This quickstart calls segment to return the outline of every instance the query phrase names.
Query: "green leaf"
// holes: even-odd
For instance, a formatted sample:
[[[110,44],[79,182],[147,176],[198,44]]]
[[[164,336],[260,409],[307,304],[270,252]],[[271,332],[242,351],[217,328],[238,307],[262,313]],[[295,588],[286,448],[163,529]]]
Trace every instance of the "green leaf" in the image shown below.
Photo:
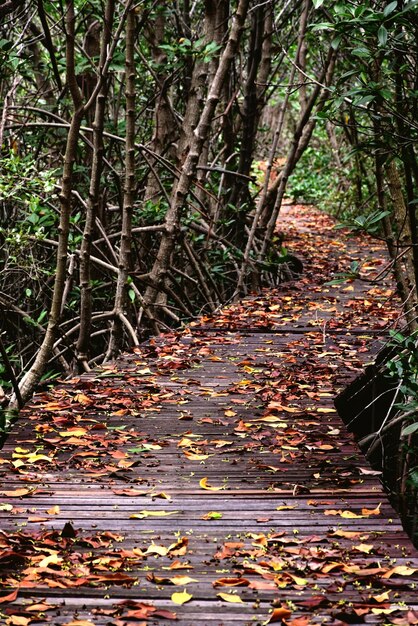
[[[317,9],[323,4],[324,0],[313,0],[313,4],[315,9]]]
[[[411,424],[403,429],[402,432],[401,436],[404,437],[413,434],[413,433],[418,431],[418,422]]]
[[[409,478],[415,486],[418,486],[418,470],[413,470],[410,474]]]
[[[128,292],[129,297],[131,301],[131,302],[135,302],[136,296],[135,291],[132,289],[131,288]]]
[[[385,17],[386,17],[396,9],[397,5],[397,0],[391,2],[387,5],[383,11],[384,18]]]
[[[379,45],[381,46],[385,46],[387,42],[388,36],[388,32],[386,28],[385,28],[382,24],[378,30],[378,37]]]

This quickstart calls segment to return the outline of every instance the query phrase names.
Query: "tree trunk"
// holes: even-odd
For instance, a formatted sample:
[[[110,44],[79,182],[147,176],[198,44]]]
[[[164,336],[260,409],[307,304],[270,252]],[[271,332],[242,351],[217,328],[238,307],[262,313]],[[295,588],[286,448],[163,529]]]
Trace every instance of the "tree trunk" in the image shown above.
[[[199,158],[205,141],[208,135],[211,122],[221,95],[224,82],[233,59],[236,53],[248,10],[249,0],[240,0],[233,22],[227,44],[221,56],[218,67],[197,125],[186,142],[183,138],[183,162],[179,178],[173,189],[170,206],[167,212],[165,223],[165,228],[155,262],[149,276],[150,284],[144,295],[144,309],[155,318],[159,315],[154,306],[169,267],[176,242],[180,225],[180,217],[185,206],[188,194],[196,173]]]
[[[103,156],[104,152],[103,137],[105,110],[108,91],[107,77],[102,74],[105,68],[112,31],[115,7],[115,0],[108,0],[106,6],[100,48],[100,59],[97,78],[102,84],[96,100],[93,124],[93,150],[90,182],[83,236],[80,248],[80,327],[76,350],[77,362],[82,369],[88,369],[88,353],[91,328],[92,302],[91,267],[91,244],[96,218],[99,212],[100,194],[100,181],[103,165]]]
[[[60,195],[60,210],[59,233],[57,255],[53,293],[47,329],[41,346],[31,367],[24,376],[19,386],[22,399],[25,403],[31,396],[42,375],[53,350],[54,342],[56,338],[61,314],[61,306],[65,285],[67,257],[71,210],[71,196],[73,180],[73,170],[76,154],[80,128],[84,112],[80,91],[77,83],[75,69],[75,23],[74,0],[67,0],[67,7],[65,19],[66,29],[66,59],[67,85],[71,95],[74,109],[71,123],[68,133],[64,161]],[[15,405],[16,399],[15,394],[11,400],[11,405]]]
[[[134,343],[139,344],[126,315],[127,292],[130,264],[132,233],[132,220],[133,206],[136,188],[135,173],[135,83],[136,72],[134,55],[135,49],[135,37],[136,15],[135,8],[131,7],[128,12],[126,28],[126,60],[125,64],[126,82],[126,137],[125,170],[124,192],[122,212],[122,227],[118,265],[118,273],[114,305],[114,320],[112,324],[109,344],[106,356],[106,361],[116,357],[121,348],[122,342],[123,325],[127,326]]]
[[[396,256],[402,259],[401,263],[403,269],[407,292],[403,297],[403,306],[405,318],[406,319],[411,333],[418,328],[417,316],[418,312],[418,307],[417,286],[415,278],[415,269],[413,247],[413,240],[408,212],[404,198],[398,169],[393,159],[387,165],[385,169],[393,207],[392,221],[396,230],[395,234],[396,238]]]

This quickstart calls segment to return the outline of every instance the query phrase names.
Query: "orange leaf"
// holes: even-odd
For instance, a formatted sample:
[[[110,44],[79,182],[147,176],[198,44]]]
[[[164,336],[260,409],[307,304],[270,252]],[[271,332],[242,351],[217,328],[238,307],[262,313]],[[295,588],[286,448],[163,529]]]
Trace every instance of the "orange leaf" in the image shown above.
[[[264,624],[268,624],[277,622],[281,622],[285,619],[289,618],[292,612],[288,609],[284,607],[279,607],[281,608],[275,608],[269,618]]]
[[[221,578],[216,580],[211,584],[215,587],[227,587],[244,586],[248,586],[250,585],[250,581],[244,578]]]
[[[362,511],[362,515],[368,516],[373,515],[378,515],[382,512],[380,510],[381,504],[381,502],[375,509],[371,509],[363,508]]]
[[[18,592],[18,589],[15,589],[15,590],[8,594],[9,595],[1,596],[0,599],[0,604],[3,603],[8,602],[12,602],[16,600]]]

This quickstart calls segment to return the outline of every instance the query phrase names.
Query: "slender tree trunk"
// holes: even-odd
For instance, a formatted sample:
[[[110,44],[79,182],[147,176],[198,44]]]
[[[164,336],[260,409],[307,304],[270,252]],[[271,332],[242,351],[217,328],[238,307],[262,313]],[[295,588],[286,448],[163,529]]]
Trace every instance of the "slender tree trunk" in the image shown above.
[[[93,148],[91,174],[84,230],[80,250],[80,327],[76,350],[76,358],[82,369],[88,369],[88,354],[91,329],[92,301],[91,266],[91,246],[95,223],[99,211],[100,195],[100,181],[103,165],[103,157],[104,151],[103,136],[106,102],[108,90],[108,86],[106,78],[103,74],[105,67],[112,31],[115,7],[115,0],[109,0],[106,4],[100,50],[100,60],[97,80],[101,81],[102,85],[96,100],[93,124]]]
[[[157,300],[159,292],[167,273],[177,239],[180,223],[180,218],[186,203],[187,196],[195,176],[199,158],[205,141],[208,135],[213,117],[222,92],[222,88],[233,59],[236,53],[248,10],[249,0],[240,0],[234,18],[227,44],[222,54],[201,115],[188,144],[184,143],[184,159],[179,178],[172,192],[171,203],[166,215],[165,228],[155,262],[149,276],[150,284],[144,295],[144,307],[155,317],[159,314],[153,307]]]
[[[417,287],[415,279],[415,269],[413,247],[413,240],[408,212],[403,194],[399,173],[398,169],[393,159],[386,166],[385,171],[393,206],[392,220],[396,228],[396,254],[401,256],[407,292],[404,297],[403,305],[405,317],[407,321],[411,333],[418,328],[418,306]]]
[[[309,7],[309,1],[305,1],[300,20],[298,38],[298,43],[295,58],[295,62],[292,66],[284,99],[279,111],[279,115],[267,164],[261,197],[259,198],[244,251],[243,259],[238,278],[236,292],[236,297],[246,292],[246,278],[247,270],[250,264],[250,256],[253,250],[261,216],[266,209],[267,199],[269,193],[270,179],[277,148],[283,129],[285,116],[296,72],[296,68],[301,51],[306,32]],[[255,282],[258,282],[258,273],[257,268],[253,265]]]
[[[311,136],[316,124],[316,118],[311,117],[315,105],[318,112],[322,109],[329,95],[327,87],[330,83],[332,78],[335,65],[336,54],[334,50],[330,49],[323,74],[323,79],[317,82],[320,83],[325,79],[325,87],[316,86],[311,96],[306,110],[303,112],[294,136],[291,147],[288,154],[284,168],[278,180],[276,200],[270,214],[265,233],[260,255],[260,259],[264,258],[271,242],[289,177],[293,171],[295,167],[309,143]]]
[[[24,376],[19,386],[23,402],[27,401],[31,396],[43,373],[49,359],[52,354],[61,315],[61,306],[65,285],[67,257],[71,210],[71,195],[73,183],[73,168],[75,162],[80,129],[84,112],[80,90],[77,84],[75,69],[75,23],[74,0],[67,0],[65,21],[66,27],[66,61],[67,85],[73,101],[73,115],[70,127],[68,132],[60,194],[60,214],[57,256],[53,293],[47,329],[41,346],[31,367]],[[14,395],[11,400],[12,406],[17,401]]]
[[[136,72],[134,55],[135,47],[135,37],[136,15],[135,8],[131,7],[128,12],[126,28],[126,61],[125,65],[126,81],[126,141],[124,194],[122,212],[122,227],[118,265],[118,273],[114,305],[114,319],[112,323],[111,332],[106,358],[108,360],[116,357],[121,348],[122,340],[123,326],[127,327],[132,339],[135,344],[139,343],[126,315],[127,293],[130,264],[132,233],[132,215],[136,187],[135,176],[135,85]]]

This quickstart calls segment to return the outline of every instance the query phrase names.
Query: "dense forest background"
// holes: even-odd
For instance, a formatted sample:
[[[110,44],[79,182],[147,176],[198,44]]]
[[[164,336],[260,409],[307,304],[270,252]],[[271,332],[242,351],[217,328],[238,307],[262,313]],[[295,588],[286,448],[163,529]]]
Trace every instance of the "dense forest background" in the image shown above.
[[[141,341],[146,335],[165,330],[260,287],[273,285],[300,269],[275,230],[285,192],[293,199],[317,203],[353,228],[365,230],[386,240],[408,330],[396,340],[404,343],[416,329],[418,256],[416,215],[418,168],[416,155],[418,86],[418,0],[343,2],[331,0],[272,1],[180,0],[171,2],[95,0],[5,0],[0,3],[0,85],[2,108],[0,122],[0,230],[2,271],[0,277],[2,392],[6,403],[23,404],[39,384],[60,375],[86,371]],[[361,267],[347,268],[347,277],[361,275]]]

